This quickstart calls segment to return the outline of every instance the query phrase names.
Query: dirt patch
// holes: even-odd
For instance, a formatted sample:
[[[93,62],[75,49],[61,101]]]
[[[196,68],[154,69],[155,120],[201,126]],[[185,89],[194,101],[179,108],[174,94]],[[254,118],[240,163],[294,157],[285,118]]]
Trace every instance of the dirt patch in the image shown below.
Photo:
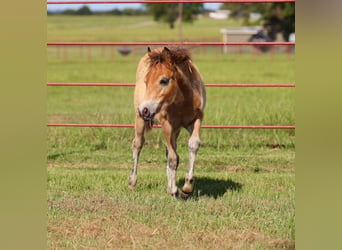
[[[236,173],[242,173],[247,171],[243,168],[238,166],[227,166],[225,169],[226,171]]]
[[[193,234],[193,238],[205,244],[213,247],[217,249],[226,249],[229,245],[229,249],[254,249],[258,246],[262,246],[269,249],[294,249],[294,241],[278,239],[271,239],[263,234],[259,232],[253,231],[243,231],[225,230],[217,233],[209,232],[198,232]]]

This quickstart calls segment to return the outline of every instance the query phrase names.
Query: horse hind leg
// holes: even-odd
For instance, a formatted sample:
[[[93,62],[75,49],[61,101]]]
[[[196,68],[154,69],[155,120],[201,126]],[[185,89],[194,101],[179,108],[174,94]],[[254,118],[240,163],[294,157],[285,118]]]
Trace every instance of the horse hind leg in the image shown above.
[[[139,117],[136,118],[135,129],[135,137],[133,141],[132,147],[133,153],[133,164],[130,175],[128,180],[129,188],[133,190],[136,185],[137,179],[137,172],[139,156],[145,140],[144,137],[144,133],[145,125],[143,120]]]
[[[182,188],[182,192],[181,197],[184,199],[186,199],[192,194],[194,186],[194,164],[198,150],[200,146],[199,130],[200,130],[201,121],[199,119],[195,121],[194,125],[187,129],[190,132],[191,136],[188,142],[189,158],[189,165],[188,170],[185,177],[185,182]]]

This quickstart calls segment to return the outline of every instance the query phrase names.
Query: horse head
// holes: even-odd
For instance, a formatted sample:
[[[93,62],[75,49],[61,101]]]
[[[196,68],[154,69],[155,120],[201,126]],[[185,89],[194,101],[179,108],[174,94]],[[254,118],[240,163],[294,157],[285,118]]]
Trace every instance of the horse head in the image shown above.
[[[148,47],[148,54],[150,62],[148,71],[145,78],[146,90],[143,102],[139,105],[138,110],[139,115],[143,118],[149,127],[151,127],[155,116],[157,113],[166,108],[171,104],[184,99],[179,85],[182,80],[181,74],[178,69],[178,65],[190,58],[186,53],[181,56],[165,47],[161,50],[155,50],[151,51]]]

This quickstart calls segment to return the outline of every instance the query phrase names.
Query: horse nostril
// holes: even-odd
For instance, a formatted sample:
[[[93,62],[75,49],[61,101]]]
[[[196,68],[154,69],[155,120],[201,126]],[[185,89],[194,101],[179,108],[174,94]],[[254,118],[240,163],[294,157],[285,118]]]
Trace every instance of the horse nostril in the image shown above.
[[[148,108],[145,107],[142,112],[143,116],[148,117],[150,113]]]

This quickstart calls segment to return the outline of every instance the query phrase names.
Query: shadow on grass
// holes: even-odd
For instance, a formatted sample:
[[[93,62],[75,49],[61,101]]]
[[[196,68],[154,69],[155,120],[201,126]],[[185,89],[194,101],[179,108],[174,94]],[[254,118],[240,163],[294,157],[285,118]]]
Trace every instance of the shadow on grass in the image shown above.
[[[226,192],[231,191],[240,191],[243,185],[237,182],[235,182],[229,179],[224,180],[224,179],[211,178],[207,177],[195,177],[195,184],[194,191],[192,195],[192,199],[197,199],[202,196],[212,197],[212,198],[216,199],[219,197],[223,196]],[[184,179],[178,182],[178,187],[182,187],[184,183]]]

